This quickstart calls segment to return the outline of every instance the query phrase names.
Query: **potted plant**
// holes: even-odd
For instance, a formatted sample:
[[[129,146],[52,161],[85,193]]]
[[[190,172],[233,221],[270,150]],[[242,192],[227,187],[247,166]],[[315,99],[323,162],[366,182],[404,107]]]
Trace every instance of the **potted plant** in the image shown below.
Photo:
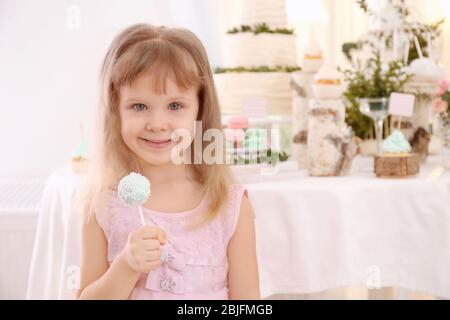
[[[410,80],[411,76],[405,71],[403,62],[397,59],[386,64],[382,62],[380,51],[373,51],[373,56],[367,60],[366,64],[357,66],[353,69],[342,70],[347,84],[347,88],[344,94],[347,104],[346,121],[353,129],[356,135],[364,140],[370,139],[375,136],[377,140],[378,151],[380,151],[383,135],[383,126],[388,114],[389,96],[394,92],[404,92],[404,86]],[[371,125],[371,119],[375,122],[375,126]]]

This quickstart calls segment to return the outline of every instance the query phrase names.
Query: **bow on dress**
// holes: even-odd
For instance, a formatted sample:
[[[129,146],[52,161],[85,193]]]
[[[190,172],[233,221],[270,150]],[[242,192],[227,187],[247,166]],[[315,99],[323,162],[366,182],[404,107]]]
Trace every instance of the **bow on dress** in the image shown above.
[[[150,272],[147,277],[145,288],[154,291],[167,291],[176,294],[184,294],[185,290],[184,270],[186,265],[184,254],[177,250],[169,240],[166,245],[162,247],[161,257],[162,265],[161,267]]]

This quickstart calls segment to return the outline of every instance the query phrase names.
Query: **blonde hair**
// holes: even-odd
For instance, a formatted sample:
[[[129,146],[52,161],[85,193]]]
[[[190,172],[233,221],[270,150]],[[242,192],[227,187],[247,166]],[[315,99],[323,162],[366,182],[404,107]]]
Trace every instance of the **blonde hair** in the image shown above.
[[[125,144],[120,133],[120,118],[118,109],[120,88],[125,85],[130,85],[137,77],[146,72],[159,72],[158,77],[154,77],[154,90],[165,92],[167,76],[173,75],[179,88],[190,88],[194,86],[198,89],[199,109],[197,120],[201,121],[203,132],[211,128],[222,130],[219,106],[212,73],[205,50],[200,40],[190,31],[179,28],[157,27],[145,24],[137,24],[127,28],[115,37],[103,61],[100,77],[100,94],[94,131],[94,143],[90,167],[86,184],[79,194],[80,198],[81,210],[91,218],[98,202],[103,193],[110,189],[115,189],[120,179],[131,172],[139,170],[134,154]],[[192,165],[197,178],[204,188],[204,193],[209,199],[208,211],[202,223],[215,217],[226,202],[230,184],[233,180],[228,166],[224,164],[207,165],[203,163]],[[202,142],[202,153],[207,144]],[[195,155],[191,147],[191,158]]]

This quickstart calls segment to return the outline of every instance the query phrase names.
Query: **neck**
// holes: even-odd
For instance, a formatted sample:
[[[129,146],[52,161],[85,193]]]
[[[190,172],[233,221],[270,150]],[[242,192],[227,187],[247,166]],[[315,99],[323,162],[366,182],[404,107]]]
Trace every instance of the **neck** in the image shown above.
[[[146,163],[143,161],[139,161],[140,173],[148,178],[153,186],[157,186],[177,183],[181,181],[186,181],[186,179],[193,179],[193,174],[192,169],[188,166],[184,164],[176,164],[169,162],[165,164],[159,165],[153,165]]]

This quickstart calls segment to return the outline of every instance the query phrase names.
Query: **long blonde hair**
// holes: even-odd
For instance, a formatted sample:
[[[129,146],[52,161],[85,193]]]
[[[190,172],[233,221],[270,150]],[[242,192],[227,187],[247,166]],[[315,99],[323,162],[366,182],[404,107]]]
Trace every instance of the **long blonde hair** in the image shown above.
[[[105,191],[116,188],[120,179],[131,172],[139,170],[134,154],[125,144],[120,133],[120,119],[118,107],[120,88],[125,85],[129,85],[140,75],[145,72],[158,72],[154,85],[155,90],[165,92],[166,80],[169,74],[173,74],[179,88],[197,87],[199,106],[198,119],[202,124],[203,132],[209,129],[222,129],[220,111],[212,73],[204,47],[196,35],[188,30],[179,28],[157,27],[145,24],[137,24],[127,28],[115,37],[109,48],[103,62],[100,75],[100,97],[97,109],[91,162],[86,184],[79,194],[82,212],[86,213],[89,219],[93,214],[98,201]],[[202,184],[209,201],[209,209],[203,222],[213,219],[226,203],[229,185],[233,181],[229,167],[224,164],[207,165],[203,163],[192,165],[198,179]],[[207,146],[203,141],[201,152]]]

